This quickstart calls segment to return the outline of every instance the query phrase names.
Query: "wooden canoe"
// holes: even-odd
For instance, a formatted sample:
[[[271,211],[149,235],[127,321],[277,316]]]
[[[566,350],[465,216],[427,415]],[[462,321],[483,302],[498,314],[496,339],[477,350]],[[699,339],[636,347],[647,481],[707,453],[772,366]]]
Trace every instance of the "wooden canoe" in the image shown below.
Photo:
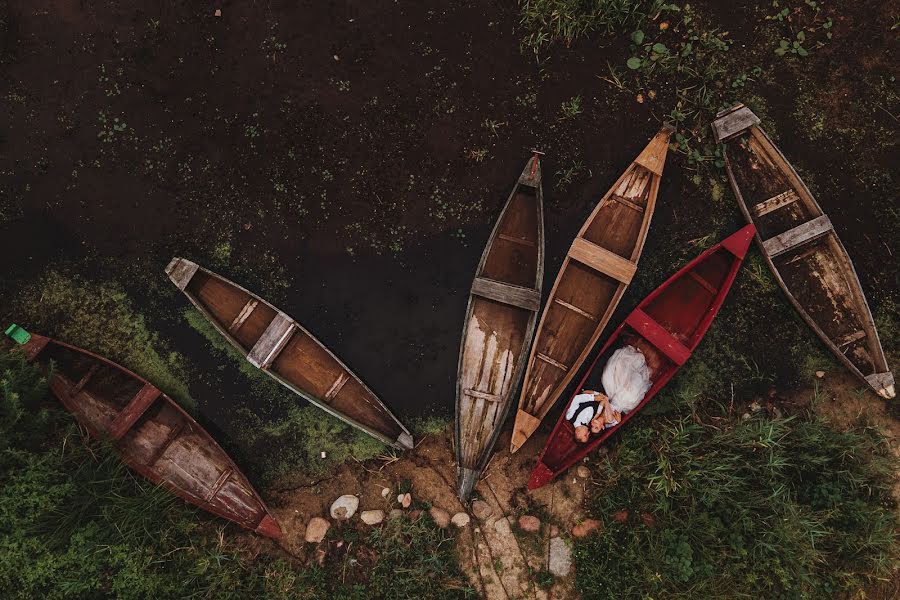
[[[539,159],[537,153],[525,167],[513,189],[493,230],[477,268],[470,294],[461,344],[456,391],[456,450],[459,499],[466,500],[487,464],[523,373],[540,306],[544,261],[543,201]]]
[[[580,460],[616,432],[662,389],[689,358],[700,342],[723,304],[754,235],[753,225],[747,225],[690,262],[644,299],[613,333],[577,387],[575,394],[586,388],[602,390],[600,382],[603,369],[612,353],[626,342],[641,350],[651,368],[651,387],[636,408],[623,415],[619,424],[600,433],[582,444],[575,439],[574,428],[563,412],[538,460],[528,483],[529,490],[542,487]]]
[[[306,400],[347,423],[390,445],[402,449],[413,449],[413,437],[374,393],[330,351],[300,324],[255,294],[189,260],[175,257],[165,269],[172,281],[225,338],[243,354],[251,364]]]
[[[283,532],[261,498],[237,466],[207,432],[175,402],[157,388],[134,373],[106,359],[85,350],[42,336],[28,333],[14,325],[5,332],[21,343],[17,348],[24,352],[28,360],[36,362],[46,371],[53,365],[49,386],[52,392],[92,436],[109,440],[126,465],[150,481],[165,488],[190,503],[257,533],[278,540]]]
[[[719,114],[712,127],[717,141],[724,144],[726,167],[731,185],[745,218],[757,228],[757,242],[777,282],[801,316],[835,356],[857,377],[879,395],[889,399],[895,397],[894,378],[889,369],[868,304],[851,260],[831,223],[797,173],[759,125],[759,118],[745,106],[739,104]]]
[[[603,197],[587,219],[569,249],[543,311],[528,361],[511,441],[511,452],[517,451],[533,433],[552,406],[574,377],[611,317],[636,270],[654,210],[672,128],[666,124]]]

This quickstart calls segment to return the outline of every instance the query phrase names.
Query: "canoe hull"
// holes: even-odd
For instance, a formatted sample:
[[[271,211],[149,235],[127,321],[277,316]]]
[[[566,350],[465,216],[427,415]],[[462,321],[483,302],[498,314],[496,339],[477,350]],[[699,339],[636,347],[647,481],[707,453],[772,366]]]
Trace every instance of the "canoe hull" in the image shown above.
[[[728,177],[742,213],[757,229],[756,241],[777,282],[800,315],[838,360],[862,382],[884,398],[894,398],[894,378],[889,369],[866,298],[852,262],[831,223],[797,173],[759,125],[759,119],[746,107],[738,105],[721,113],[713,125],[714,134],[723,145]]]
[[[573,426],[565,417],[564,410],[537,462],[528,483],[529,490],[542,487],[590,453],[622,427],[666,385],[688,359],[701,341],[724,302],[754,236],[754,226],[748,225],[700,255],[671,277],[641,302],[638,306],[613,333],[581,380],[575,394],[586,387],[597,388],[602,370],[611,354],[625,343],[638,348],[644,354],[651,369],[651,387],[636,408],[623,415],[620,423],[582,444],[575,439]]]
[[[527,164],[507,200],[488,241],[478,266],[469,299],[460,349],[456,395],[456,424],[457,492],[460,499],[466,500],[488,462],[522,376],[537,319],[544,265],[543,203],[539,160],[536,154]]]

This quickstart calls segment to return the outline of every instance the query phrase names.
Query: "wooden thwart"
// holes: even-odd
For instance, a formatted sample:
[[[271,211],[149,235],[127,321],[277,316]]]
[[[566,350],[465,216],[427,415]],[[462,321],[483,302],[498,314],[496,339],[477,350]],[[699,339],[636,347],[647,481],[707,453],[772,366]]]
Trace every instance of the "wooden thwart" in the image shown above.
[[[805,243],[809,242],[833,229],[831,222],[827,216],[822,215],[763,242],[764,249],[770,257],[774,257],[790,250]]]
[[[616,280],[626,284],[630,283],[636,270],[636,264],[583,238],[577,237],[574,241],[568,253],[569,257],[594,269],[611,277]]]
[[[503,400],[503,396],[480,391],[468,388],[463,390],[464,394],[475,398],[479,398],[490,401],[495,402],[500,402]]]
[[[258,304],[258,300],[251,298],[245,305],[238,315],[235,318],[227,330],[231,333],[235,333],[249,317]]]
[[[205,499],[205,502],[210,502],[219,492],[228,480],[234,473],[234,470],[230,468],[226,468],[220,475],[213,486],[210,490]]]
[[[91,366],[87,372],[82,377],[72,389],[70,394],[73,396],[81,392],[81,391],[98,370],[100,367],[100,363],[96,362],[91,365]]]
[[[536,353],[535,357],[564,371],[568,371],[568,367],[562,363],[559,362],[542,353]]]
[[[536,290],[510,284],[486,278],[478,277],[473,282],[471,290],[473,294],[503,303],[519,307],[531,311],[538,311],[540,304],[540,295]]]
[[[836,341],[836,345],[840,348],[851,344],[862,339],[866,338],[867,334],[864,330],[859,330],[846,335],[840,338]]]
[[[631,200],[622,196],[616,194],[611,195],[612,200],[617,202],[640,213],[643,213],[645,209]]]
[[[704,278],[693,270],[689,270],[688,275],[695,281],[713,295],[716,295],[718,291],[715,287]]]
[[[292,319],[279,311],[258,340],[247,357],[249,362],[258,368],[265,369],[274,361],[278,354],[285,346],[293,333],[295,326]]]
[[[796,202],[799,198],[794,190],[789,190],[755,205],[751,208],[751,212],[755,217],[759,217]]]
[[[162,392],[153,385],[146,383],[135,396],[116,417],[110,425],[107,432],[111,439],[117,440],[124,436],[153,403],[159,398]]]
[[[691,355],[691,351],[686,347],[666,329],[643,311],[636,308],[626,319],[626,323],[634,329],[657,349],[664,354],[677,365],[682,366]]]
[[[535,247],[536,243],[532,240],[511,236],[506,234],[500,233],[497,238],[507,241],[519,244],[530,247]]]
[[[151,458],[147,463],[147,467],[152,467],[165,453],[168,449],[177,439],[185,428],[185,424],[182,422],[172,429],[167,436],[163,444],[156,450]]]
[[[573,305],[558,298],[554,298],[554,303],[555,303],[592,321],[597,321],[597,318],[593,315]]]
[[[345,384],[350,378],[348,374],[344,372],[342,372],[335,381],[323,397],[323,399],[329,402],[336,397]]]

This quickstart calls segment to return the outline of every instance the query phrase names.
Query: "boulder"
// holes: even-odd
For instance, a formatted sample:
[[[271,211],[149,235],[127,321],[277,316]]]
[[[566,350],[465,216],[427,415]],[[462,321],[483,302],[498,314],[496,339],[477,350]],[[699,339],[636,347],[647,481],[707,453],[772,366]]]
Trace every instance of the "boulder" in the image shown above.
[[[313,517],[306,526],[305,541],[309,543],[320,543],[324,538],[331,525],[326,519],[319,517]]]
[[[468,514],[463,512],[459,512],[452,516],[451,522],[455,527],[460,528],[466,527],[470,522],[470,518]]]
[[[360,513],[360,518],[365,524],[370,525],[375,525],[381,523],[384,519],[385,515],[383,510],[367,510]]]
[[[482,500],[475,500],[471,506],[472,514],[478,519],[483,521],[490,517],[493,513],[493,510],[489,504]]]
[[[571,532],[572,536],[576,538],[583,538],[592,533],[602,528],[602,524],[599,520],[593,519],[586,519],[575,526]]]
[[[541,520],[532,515],[521,515],[518,520],[518,525],[520,529],[526,532],[532,533],[539,532],[541,525]]]
[[[340,497],[330,506],[330,514],[332,518],[340,520],[350,519],[357,511],[359,504],[359,498],[353,495],[348,494]]]
[[[450,523],[450,514],[446,510],[436,507],[431,507],[430,514],[436,525],[442,529],[448,527]]]
[[[549,550],[548,569],[555,577],[564,577],[568,575],[572,567],[572,553],[567,543],[561,537],[554,537],[550,539]]]

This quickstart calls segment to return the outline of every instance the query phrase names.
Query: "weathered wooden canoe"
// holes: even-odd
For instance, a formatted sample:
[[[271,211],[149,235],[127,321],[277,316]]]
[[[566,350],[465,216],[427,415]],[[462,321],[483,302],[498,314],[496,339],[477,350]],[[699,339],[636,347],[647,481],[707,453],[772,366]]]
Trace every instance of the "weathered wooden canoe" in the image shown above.
[[[759,125],[759,118],[744,106],[739,104],[720,113],[712,126],[716,139],[724,145],[727,173],[742,213],[757,229],[757,243],[778,283],[801,316],[837,358],[857,377],[883,398],[895,397],[894,378],[890,371],[864,294],[852,262],[831,223],[797,173]]]
[[[175,257],[165,269],[172,281],[229,342],[245,356],[250,363],[306,400],[351,425],[390,445],[402,449],[413,449],[413,439],[409,432],[370,389],[315,337],[293,319],[253,293],[189,260]]]
[[[602,371],[612,353],[626,342],[642,351],[652,369],[651,380],[652,386],[635,409],[623,415],[619,424],[600,433],[583,445],[575,439],[573,424],[566,419],[564,410],[539,458],[528,483],[529,489],[538,489],[580,460],[616,432],[659,392],[689,358],[700,342],[723,304],[754,235],[753,225],[747,225],[689,263],[643,300],[610,337],[576,389],[576,394],[587,387],[600,390]]]
[[[528,362],[511,441],[511,452],[516,452],[532,434],[575,375],[608,322],[636,270],[650,224],[663,171],[672,127],[665,125],[600,201],[587,219],[568,251],[542,314]]]
[[[488,461],[523,373],[540,306],[544,260],[543,202],[539,159],[536,153],[518,179],[493,230],[477,268],[470,294],[461,344],[456,393],[456,450],[459,498],[466,501]]]
[[[110,440],[126,465],[150,481],[163,487],[192,504],[262,535],[277,539],[283,534],[281,529],[254,488],[226,453],[201,426],[176,403],[147,381],[113,362],[82,349],[40,335],[30,334],[14,324],[5,333],[22,344],[19,348],[29,361],[35,361],[46,370],[53,364],[52,375],[49,382],[51,391],[91,435]]]

